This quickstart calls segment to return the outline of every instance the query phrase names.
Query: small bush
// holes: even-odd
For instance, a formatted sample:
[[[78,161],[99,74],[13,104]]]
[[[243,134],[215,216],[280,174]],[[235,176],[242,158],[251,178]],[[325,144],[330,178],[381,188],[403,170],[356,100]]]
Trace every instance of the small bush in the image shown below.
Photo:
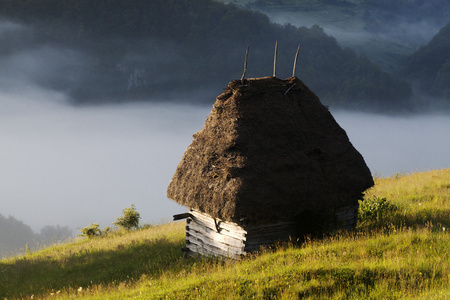
[[[97,228],[99,227],[99,224],[97,223],[91,223],[90,225],[86,227],[81,229],[81,233],[79,236],[90,238],[92,238],[96,236],[100,236],[102,233],[101,229]]]
[[[103,230],[102,232],[101,230],[101,235],[103,236],[108,234],[113,231],[111,229],[111,227],[110,226],[106,226]]]
[[[366,199],[362,201],[359,201],[360,206],[359,204],[358,218],[360,221],[364,221],[368,220],[373,221],[379,220],[383,216],[390,212],[397,210],[397,207],[389,202],[385,197],[381,198],[374,196],[372,199]]]
[[[132,203],[131,207],[123,209],[123,216],[118,217],[114,223],[113,224],[127,230],[130,230],[134,228],[138,228],[139,226],[140,213],[136,211],[135,205],[133,204]]]
[[[148,229],[154,227],[152,224],[145,224],[141,226],[141,229]]]

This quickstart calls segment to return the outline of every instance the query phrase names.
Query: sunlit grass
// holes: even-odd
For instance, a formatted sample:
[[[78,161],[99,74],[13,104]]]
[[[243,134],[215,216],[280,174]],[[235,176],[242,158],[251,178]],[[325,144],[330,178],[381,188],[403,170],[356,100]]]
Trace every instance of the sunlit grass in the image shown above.
[[[0,296],[5,297],[13,295],[20,296],[45,294],[46,291],[56,291],[70,287],[76,288],[89,286],[97,284],[113,284],[132,281],[144,274],[160,275],[169,265],[174,268],[174,264],[179,258],[179,250],[183,245],[184,239],[183,224],[178,223],[154,227],[149,229],[130,232],[118,232],[105,237],[81,240],[61,245],[56,245],[30,254],[8,259],[1,260],[0,267]]]
[[[147,299],[164,298],[175,299],[196,298],[200,299],[205,297],[222,299],[251,298],[261,299],[280,298],[290,299],[300,297],[308,298],[351,299],[365,298],[390,299],[414,298],[420,295],[432,296],[436,299],[449,295],[450,271],[448,246],[450,242],[449,234],[436,233],[426,228],[418,230],[404,229],[387,230],[366,235],[359,233],[338,235],[308,242],[299,247],[289,246],[279,247],[276,251],[268,250],[240,262],[216,260],[188,260],[194,263],[179,271],[168,270],[158,278],[143,277],[130,286],[123,285],[108,288],[97,286],[76,295],[80,297],[99,299],[103,297],[117,299],[124,297]],[[61,296],[68,298],[73,292]]]
[[[404,175],[398,174],[389,178],[375,178],[375,186],[366,192],[366,199],[373,196],[384,197],[399,208],[397,211],[381,221],[377,226],[384,224],[393,224],[396,226],[427,226],[449,227],[450,223],[450,169],[444,169]]]
[[[449,205],[450,169],[413,174],[399,175],[388,178],[376,178],[376,186],[367,192],[367,197],[384,197],[398,209],[377,219],[361,222],[355,230],[350,232],[339,232],[320,238],[308,239],[300,245],[280,245],[272,249],[267,249],[238,261],[225,259],[183,258],[179,248],[184,247],[184,222],[173,223],[127,233],[121,232],[104,237],[58,245],[23,256],[0,260],[0,299],[29,298],[66,299],[70,298],[93,299],[121,299],[125,298],[146,299],[312,299],[450,299],[450,264]]]

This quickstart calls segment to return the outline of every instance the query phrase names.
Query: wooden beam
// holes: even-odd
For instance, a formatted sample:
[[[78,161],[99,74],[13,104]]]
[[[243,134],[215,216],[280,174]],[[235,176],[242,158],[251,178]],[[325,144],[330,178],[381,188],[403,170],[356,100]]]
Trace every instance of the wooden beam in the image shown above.
[[[276,68],[277,60],[278,46],[278,42],[276,41],[275,47],[274,58],[273,73],[273,77],[276,77]]]
[[[192,215],[189,213],[183,213],[181,214],[173,215],[173,221],[175,221],[185,219],[190,217]]]
[[[292,77],[295,77],[297,64],[299,51],[300,49],[300,45],[298,45],[298,48],[295,56],[293,69],[293,73]]]
[[[247,70],[248,55],[249,51],[249,47],[247,47],[246,52],[246,54],[244,64],[244,69],[241,79],[241,84],[244,85],[244,81]]]

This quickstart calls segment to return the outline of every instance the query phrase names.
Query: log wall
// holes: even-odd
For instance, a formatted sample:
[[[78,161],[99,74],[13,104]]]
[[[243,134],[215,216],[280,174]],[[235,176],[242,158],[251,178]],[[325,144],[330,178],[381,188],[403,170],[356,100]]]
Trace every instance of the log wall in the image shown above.
[[[186,232],[186,245],[190,252],[198,253],[207,256],[217,256],[240,257],[241,255],[245,255],[245,249],[246,231],[240,226],[234,223],[219,220],[213,218],[208,215],[195,210],[190,211],[191,216],[187,219]]]
[[[298,220],[294,220],[267,224],[238,224],[213,218],[207,214],[191,209],[189,213],[182,214],[174,216],[174,220],[177,220],[186,218],[186,247],[189,253],[195,253],[207,256],[224,256],[238,259],[250,252],[259,250],[262,246],[269,246],[277,242],[294,241],[307,232],[298,232]],[[345,230],[355,228],[357,220],[358,204],[354,203],[334,209],[334,213],[324,222],[327,228],[339,228]]]
[[[349,230],[355,228],[357,224],[358,213],[359,203],[355,203],[357,204],[348,204],[350,205],[340,207],[335,209],[336,227],[337,228],[339,228],[343,230]]]

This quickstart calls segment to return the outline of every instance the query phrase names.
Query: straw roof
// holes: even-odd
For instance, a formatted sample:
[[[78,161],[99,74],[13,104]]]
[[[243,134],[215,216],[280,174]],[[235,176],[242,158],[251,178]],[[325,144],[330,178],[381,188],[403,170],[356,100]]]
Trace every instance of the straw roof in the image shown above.
[[[360,154],[351,144],[344,130],[339,126],[326,107],[322,105],[317,96],[295,76],[284,80],[273,77],[246,79],[244,84],[239,80],[231,81],[225,92],[218,96],[210,114],[201,130],[193,135],[194,139],[186,151],[168,187],[167,196],[180,204],[207,213],[213,217],[236,222],[242,219],[254,221],[281,220],[290,218],[307,210],[315,211],[340,206],[351,201],[356,202],[364,191],[373,185],[373,180],[369,170]]]

